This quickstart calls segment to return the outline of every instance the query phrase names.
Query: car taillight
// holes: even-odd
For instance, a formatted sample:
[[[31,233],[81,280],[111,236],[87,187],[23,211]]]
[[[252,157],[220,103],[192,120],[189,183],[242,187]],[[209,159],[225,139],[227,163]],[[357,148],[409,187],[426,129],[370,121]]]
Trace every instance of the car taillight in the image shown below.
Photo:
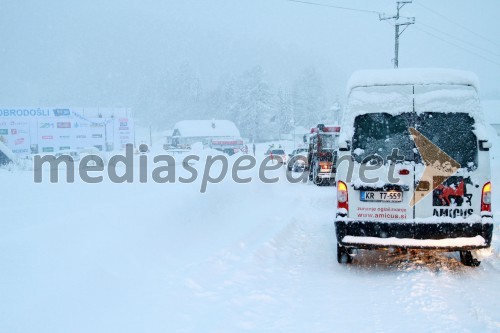
[[[325,172],[326,171],[330,171],[332,166],[332,163],[330,162],[321,162],[319,163],[321,171]]]
[[[489,182],[483,186],[482,193],[481,208],[481,212],[491,212],[491,183]]]
[[[345,214],[347,215],[348,207],[348,196],[347,185],[343,182],[338,180],[337,185],[337,199],[338,203],[337,208],[345,210]]]

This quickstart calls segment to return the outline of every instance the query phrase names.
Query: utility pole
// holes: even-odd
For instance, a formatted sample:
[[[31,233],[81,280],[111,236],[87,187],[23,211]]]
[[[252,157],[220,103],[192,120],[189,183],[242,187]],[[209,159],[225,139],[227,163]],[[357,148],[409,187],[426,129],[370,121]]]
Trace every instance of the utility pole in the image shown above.
[[[394,20],[395,24],[394,23],[395,29],[395,56],[393,60],[394,64],[394,68],[398,68],[399,41],[399,38],[404,31],[405,31],[408,26],[415,23],[415,17],[400,17],[400,11],[403,6],[409,3],[412,3],[412,0],[398,0],[396,3],[397,12],[396,15],[388,17],[382,14],[378,15],[380,20]],[[400,30],[400,26],[404,26],[401,31]]]

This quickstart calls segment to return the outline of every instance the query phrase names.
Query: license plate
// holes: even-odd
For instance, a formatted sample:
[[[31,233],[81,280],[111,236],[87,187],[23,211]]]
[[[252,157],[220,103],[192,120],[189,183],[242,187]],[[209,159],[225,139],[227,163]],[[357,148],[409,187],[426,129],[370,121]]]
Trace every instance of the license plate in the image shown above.
[[[360,194],[361,201],[371,201],[394,202],[402,202],[402,196],[403,198],[402,192],[394,191],[361,191]]]

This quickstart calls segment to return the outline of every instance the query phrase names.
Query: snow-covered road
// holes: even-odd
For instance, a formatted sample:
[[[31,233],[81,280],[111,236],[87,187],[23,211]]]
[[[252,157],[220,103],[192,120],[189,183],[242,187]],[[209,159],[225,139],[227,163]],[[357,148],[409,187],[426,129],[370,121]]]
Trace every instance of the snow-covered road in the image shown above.
[[[205,194],[199,193],[199,184],[114,184],[107,182],[92,185],[79,182],[72,184],[33,184],[32,172],[0,170],[0,181],[4,190],[0,233],[0,332],[335,332],[466,331],[500,331],[500,260],[499,245],[500,225],[496,223],[493,249],[478,268],[463,267],[455,255],[422,251],[407,255],[362,251],[350,267],[336,264],[333,220],[335,212],[335,188],[305,184],[290,184],[285,181],[270,185],[257,181],[244,185],[229,180],[210,186]],[[500,187],[500,176],[494,176],[494,208],[500,217],[500,195],[495,189]]]

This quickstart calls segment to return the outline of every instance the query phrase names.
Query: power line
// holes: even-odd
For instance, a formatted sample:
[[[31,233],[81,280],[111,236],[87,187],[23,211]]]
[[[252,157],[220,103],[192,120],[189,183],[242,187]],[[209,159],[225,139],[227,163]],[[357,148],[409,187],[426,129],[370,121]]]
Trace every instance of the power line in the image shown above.
[[[377,14],[381,20],[391,19],[384,17],[384,13],[378,11],[355,8],[331,5],[329,4],[298,0],[286,0],[292,2],[310,5],[318,6],[364,13]],[[486,57],[481,54],[465,48],[448,40],[438,36],[426,30],[415,27],[415,29],[443,42],[483,59],[493,64],[500,66],[500,63]],[[462,39],[446,32],[442,31],[424,23],[420,22],[419,24],[428,28],[455,39],[463,43],[486,52],[494,56],[500,57],[500,55],[496,53]],[[418,5],[448,21],[473,34],[498,46],[500,46],[499,44],[487,38],[452,20],[420,3],[415,1]],[[408,21],[400,25],[405,25],[405,29],[410,24],[414,24],[414,18],[406,18]],[[411,3],[413,0],[400,0],[400,4],[407,3]],[[396,24],[390,24],[396,27]],[[400,18],[404,18],[401,15]]]
[[[421,22],[419,22],[419,25],[421,25],[447,36],[456,39],[456,40],[468,45],[486,52],[494,56],[499,57],[500,57],[500,54],[498,53],[493,52],[487,49],[469,42],[444,31],[440,30],[429,25]]]
[[[465,26],[450,19],[444,15],[439,13],[436,11],[424,5],[417,1],[415,3],[425,9],[429,11],[455,25],[487,41],[497,46],[500,46],[500,44],[472,30]]]
[[[479,49],[488,53],[494,56],[500,57],[500,54],[496,53],[484,48],[469,42],[444,31],[438,29],[434,27],[419,21],[418,25],[421,25],[440,33],[444,35],[446,35],[472,47]],[[386,21],[388,24],[394,27],[394,24],[392,24],[388,21]],[[424,32],[425,31],[420,29],[420,31]],[[431,34],[430,33],[426,31],[427,34]],[[434,37],[439,37],[437,36],[431,36]],[[458,44],[457,47],[459,47]]]
[[[415,29],[439,40],[453,46],[458,48],[466,52],[470,53],[483,59],[493,64],[500,66],[500,63],[487,58],[482,55],[478,53],[462,47],[461,46],[451,42],[432,33],[428,31],[421,29],[417,27],[414,27]]]
[[[305,4],[319,6],[333,8],[344,10],[354,11],[359,12],[381,15],[382,13],[380,12],[369,10],[353,8],[347,7],[337,6],[321,3],[312,2],[296,0],[286,0],[292,2]]]

